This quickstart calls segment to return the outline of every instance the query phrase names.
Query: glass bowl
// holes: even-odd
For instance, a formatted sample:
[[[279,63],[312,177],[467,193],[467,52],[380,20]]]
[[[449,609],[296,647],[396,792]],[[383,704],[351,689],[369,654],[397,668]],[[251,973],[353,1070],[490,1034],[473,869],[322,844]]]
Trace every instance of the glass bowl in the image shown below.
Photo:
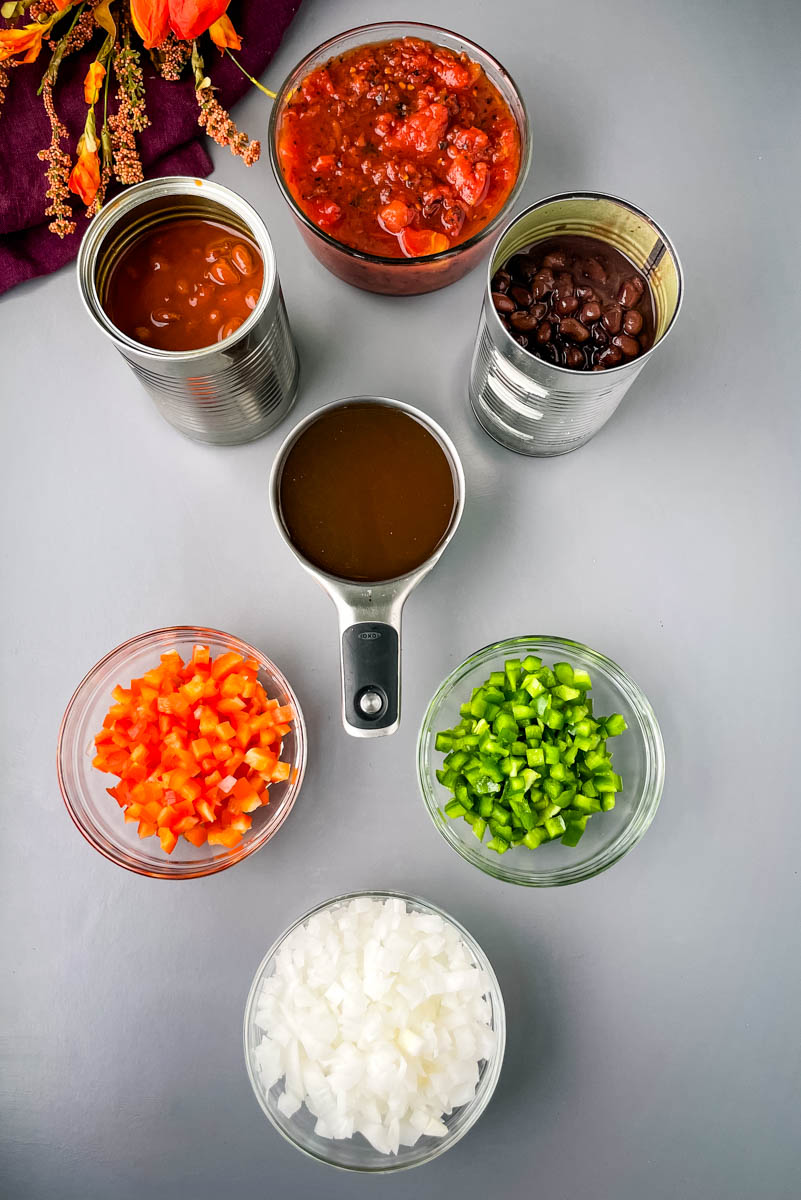
[[[427,708],[418,739],[418,775],[424,801],[439,832],[461,856],[491,876],[507,882],[538,887],[565,885],[591,878],[620,860],[639,840],[652,822],[662,793],[665,765],[663,741],[654,712],[640,688],[616,663],[583,644],[559,637],[533,636],[510,639],[489,645],[469,657],[443,681]],[[609,742],[615,770],[622,778],[623,786],[613,810],[594,815],[576,848],[566,847],[557,839],[532,850],[524,846],[512,847],[502,857],[477,840],[468,822],[447,818],[441,808],[451,795],[436,779],[436,770],[441,766],[443,755],[435,750],[436,733],[460,722],[459,707],[493,670],[502,669],[505,658],[539,655],[547,666],[563,660],[589,671],[593,684],[591,693],[597,715],[623,714],[629,729]]]
[[[255,974],[246,1003],[244,1019],[244,1048],[248,1075],[258,1102],[271,1123],[283,1137],[298,1149],[320,1162],[346,1170],[377,1173],[404,1170],[430,1161],[450,1148],[470,1130],[486,1108],[499,1078],[505,1047],[505,1012],[499,985],[491,965],[480,946],[461,924],[434,904],[400,892],[364,890],[344,894],[321,903],[302,915],[278,939],[266,954]],[[449,1130],[442,1138],[421,1137],[414,1147],[401,1146],[397,1155],[380,1154],[360,1133],[348,1139],[326,1139],[314,1134],[315,1118],[303,1104],[289,1119],[276,1106],[284,1087],[281,1079],[266,1092],[262,1085],[254,1053],[263,1035],[255,1020],[258,995],[264,980],[274,973],[277,953],[289,936],[315,914],[334,909],[357,897],[381,900],[399,898],[405,902],[407,910],[441,917],[457,930],[478,966],[489,978],[488,996],[491,1008],[491,1027],[496,1033],[495,1049],[490,1060],[483,1060],[479,1068],[479,1080],[473,1100],[442,1118]]]
[[[277,182],[308,248],[327,269],[348,283],[369,291],[394,295],[413,295],[437,290],[461,278],[479,263],[489,248],[489,240],[511,210],[525,182],[531,159],[531,141],[528,115],[518,87],[503,66],[478,45],[449,30],[423,23],[377,22],[354,28],[332,38],[312,50],[291,72],[283,84],[273,105],[268,136],[271,164]],[[337,55],[366,44],[391,40],[404,37],[418,37],[466,55],[478,62],[509,107],[517,123],[520,140],[520,165],[517,178],[503,206],[486,226],[464,242],[442,253],[421,258],[390,258],[374,255],[345,246],[315,225],[296,203],[284,179],[278,157],[277,143],[280,120],[289,96],[310,71]]]
[[[267,843],[289,815],[301,786],[306,765],[307,743],[304,719],[295,694],[280,670],[256,648],[230,634],[203,627],[180,626],[160,629],[138,635],[114,649],[89,671],[68,703],[59,732],[57,756],[58,783],[70,816],[89,843],[109,860],[140,875],[163,879],[188,879],[212,874],[234,865]],[[171,856],[161,850],[158,837],[138,838],[136,822],[125,823],[121,809],[105,789],[117,782],[115,777],[93,767],[94,739],[112,702],[111,691],[118,682],[127,687],[130,680],[158,664],[160,654],[175,648],[186,661],[196,643],[208,644],[213,656],[230,649],[259,661],[259,679],[269,695],[282,705],[291,704],[296,714],[289,734],[284,738],[281,757],[291,765],[290,780],[270,785],[270,803],[254,811],[252,826],[236,847],[194,846],[181,836]]]

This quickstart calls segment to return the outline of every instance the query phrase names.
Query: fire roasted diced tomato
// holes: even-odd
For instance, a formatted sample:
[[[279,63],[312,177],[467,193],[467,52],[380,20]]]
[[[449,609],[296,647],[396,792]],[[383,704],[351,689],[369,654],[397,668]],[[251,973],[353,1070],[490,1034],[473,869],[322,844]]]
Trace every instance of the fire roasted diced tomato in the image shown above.
[[[300,209],[318,227],[344,245],[365,253],[389,258],[430,256],[470,239],[492,221],[507,200],[520,168],[520,131],[509,107],[480,65],[466,56],[418,38],[409,37],[356,47],[314,69],[289,98],[280,117],[277,152],[285,182]]]

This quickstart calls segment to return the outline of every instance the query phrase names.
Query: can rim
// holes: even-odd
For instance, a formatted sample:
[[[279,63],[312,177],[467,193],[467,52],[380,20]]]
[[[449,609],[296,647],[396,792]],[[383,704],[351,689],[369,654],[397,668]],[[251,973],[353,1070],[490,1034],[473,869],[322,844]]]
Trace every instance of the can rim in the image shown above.
[[[678,282],[678,294],[674,312],[662,336],[646,351],[637,357],[605,369],[603,375],[608,376],[636,365],[641,366],[658,346],[665,341],[675,324],[682,306],[684,294],[684,271],[674,244],[661,225],[645,210],[620,196],[600,191],[568,191],[549,195],[533,203],[511,218],[500,232],[491,249],[487,266],[485,298],[494,317],[496,327],[511,346],[518,350],[523,350],[502,323],[491,299],[491,284],[494,273],[493,263],[501,242],[516,225],[531,213],[551,203],[576,199],[609,200],[640,216],[651,225],[671,255],[676,267]],[[589,372],[579,369],[566,367],[539,359],[550,369],[572,377],[586,376]]]
[[[112,199],[93,219],[81,242],[76,267],[79,294],[90,318],[117,346],[154,360],[171,363],[192,362],[223,349],[227,352],[248,336],[266,310],[276,290],[278,279],[275,253],[267,226],[255,209],[238,193],[214,181],[191,176],[175,175],[145,180],[127,189]],[[97,293],[94,271],[96,256],[102,242],[120,218],[150,199],[173,195],[193,196],[195,188],[206,192],[208,197],[244,221],[263,258],[265,270],[261,293],[255,307],[240,327],[223,341],[185,351],[170,351],[147,346],[123,333],[108,317]]]

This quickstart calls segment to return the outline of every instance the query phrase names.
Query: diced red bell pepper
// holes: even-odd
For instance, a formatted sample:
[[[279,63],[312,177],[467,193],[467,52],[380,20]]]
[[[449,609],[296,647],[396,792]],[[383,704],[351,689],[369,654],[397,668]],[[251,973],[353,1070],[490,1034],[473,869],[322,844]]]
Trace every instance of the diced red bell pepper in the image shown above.
[[[118,685],[96,740],[95,767],[118,776],[119,783],[107,790],[124,811],[124,820],[137,823],[141,838],[157,834],[166,853],[172,853],[181,834],[194,846],[209,844],[233,847],[251,826],[250,814],[268,801],[268,784],[289,778],[289,765],[277,762],[282,738],[289,732],[293,718],[292,708],[268,697],[258,678],[259,662],[230,651],[213,660],[207,647],[197,646],[186,665],[175,651],[162,655],[160,666],[131,681],[129,689]],[[258,771],[246,758],[255,755]]]
[[[242,655],[232,650],[217,657],[211,667],[211,677],[215,680],[221,680],[241,664],[244,660]]]
[[[171,829],[164,827],[158,829],[158,834],[161,846],[165,853],[171,854],[177,843],[177,836]]]

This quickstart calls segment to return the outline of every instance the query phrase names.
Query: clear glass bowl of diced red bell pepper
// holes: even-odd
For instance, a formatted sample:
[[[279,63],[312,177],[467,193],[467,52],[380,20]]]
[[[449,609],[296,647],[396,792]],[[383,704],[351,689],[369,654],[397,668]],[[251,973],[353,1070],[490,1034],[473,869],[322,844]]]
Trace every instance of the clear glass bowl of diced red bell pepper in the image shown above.
[[[664,746],[655,713],[641,689],[622,668],[605,656],[583,644],[568,639],[548,636],[530,636],[510,639],[483,647],[464,661],[440,684],[425,713],[418,740],[418,776],[425,804],[440,834],[464,859],[497,879],[526,886],[558,886],[589,879],[614,864],[638,842],[652,822],[661,797],[665,769]],[[575,846],[561,841],[564,827],[560,821],[554,837],[532,848],[522,842],[499,854],[491,847],[491,824],[480,841],[469,819],[453,818],[445,811],[454,797],[440,779],[444,754],[437,750],[437,735],[458,725],[462,708],[493,672],[503,672],[507,661],[523,662],[530,654],[550,667],[561,661],[590,676],[595,714],[620,714],[625,724],[625,732],[609,740],[615,772],[621,785],[611,810],[595,813]],[[547,774],[548,767],[539,767],[540,774]]]
[[[155,630],[133,637],[104,656],[81,681],[66,709],[59,732],[57,769],[60,788],[69,814],[87,841],[110,861],[136,873],[154,878],[185,879],[212,874],[230,867],[266,844],[289,816],[302,783],[306,763],[307,741],[304,719],[295,694],[282,672],[259,650],[231,634],[204,627],[179,626]],[[279,715],[290,718],[276,739],[274,758],[285,764],[275,771],[276,780],[241,804],[248,818],[241,822],[241,837],[228,836],[229,830],[218,830],[218,837],[195,843],[190,838],[204,827],[201,821],[186,835],[164,841],[170,851],[166,853],[159,836],[148,836],[150,829],[138,807],[125,806],[109,789],[118,793],[119,779],[94,765],[98,751],[95,739],[115,702],[114,692],[158,669],[162,656],[176,652],[187,665],[192,663],[194,655],[203,661],[205,647],[212,662],[228,654],[232,663],[241,655],[272,705],[279,705]],[[182,815],[195,784],[184,780],[183,792],[166,796],[186,826],[192,823]],[[234,788],[221,759],[219,776]],[[219,749],[223,741],[210,735],[208,739]],[[244,783],[238,785],[237,795],[244,794]],[[229,715],[221,713],[218,720],[225,723]],[[231,730],[237,718],[229,713]],[[224,689],[235,696],[235,687]]]

